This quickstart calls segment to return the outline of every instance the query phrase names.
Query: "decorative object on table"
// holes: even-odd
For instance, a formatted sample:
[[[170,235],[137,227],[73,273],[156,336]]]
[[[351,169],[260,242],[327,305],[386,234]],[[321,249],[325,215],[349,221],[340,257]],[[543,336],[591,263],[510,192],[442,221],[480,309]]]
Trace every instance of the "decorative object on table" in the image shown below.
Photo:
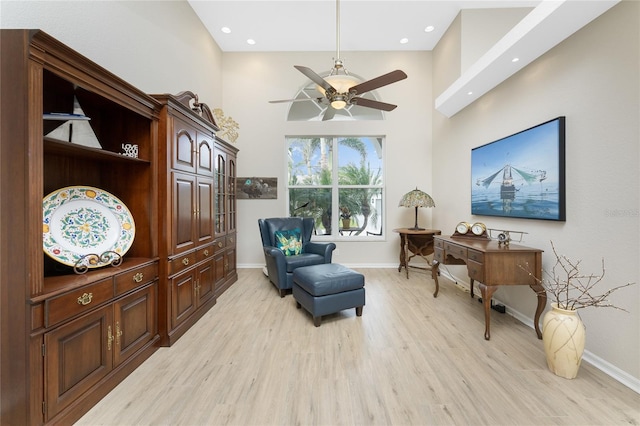
[[[636,283],[631,282],[611,288],[602,294],[595,296],[592,293],[596,286],[602,282],[605,273],[604,258],[602,262],[602,271],[600,275],[593,274],[584,275],[579,269],[581,261],[573,261],[557,252],[552,241],[551,244],[556,261],[550,271],[543,271],[543,279],[536,279],[553,300],[552,309],[544,315],[542,335],[547,362],[549,369],[557,375],[571,380],[576,377],[581,363],[585,342],[585,327],[577,311],[589,307],[607,307],[627,311],[614,305],[607,299],[613,292]]]
[[[237,199],[277,199],[277,177],[236,177]]]
[[[341,207],[340,210],[340,215],[342,222],[342,228],[345,229],[349,229],[351,224],[351,215],[350,210],[346,207]]]
[[[117,266],[122,261],[122,257],[132,245],[135,234],[135,224],[131,213],[123,202],[105,190],[87,186],[70,186],[56,190],[44,197],[43,202],[43,249],[48,256],[65,265],[73,267],[75,273],[85,273],[89,269],[110,265]]]
[[[414,227],[408,229],[415,230],[423,230],[425,229],[418,226],[418,207],[435,207],[435,203],[430,195],[420,190],[416,188],[416,189],[409,192],[404,195],[401,199],[398,206],[401,207],[415,207],[415,222]]]
[[[235,143],[239,135],[238,132],[239,124],[230,117],[225,117],[222,109],[218,108],[214,108],[213,112],[216,122],[220,130],[217,135],[231,142]]]
[[[122,143],[124,144],[121,144],[122,150],[122,155],[134,158],[138,158],[138,152],[139,152],[137,144],[126,143]]]
[[[518,234],[516,242],[522,242],[523,235],[528,233],[527,232],[521,231],[508,230],[492,229],[490,228],[486,230],[489,232],[489,238],[494,239],[498,241],[499,246],[503,245],[508,246],[510,242],[515,240],[511,235],[513,233]]]
[[[565,199],[565,117],[558,117],[554,119],[479,147],[473,148],[471,154],[471,215],[481,215],[564,221],[566,216]]]
[[[63,113],[51,112],[43,114],[43,120],[56,121],[65,121],[49,132],[45,136],[55,139],[85,146],[100,149],[102,148],[94,131],[89,122],[91,117],[86,116],[79,103],[76,97],[74,99],[73,113]]]
[[[489,239],[488,229],[484,223],[480,222],[476,222],[472,224],[468,222],[462,221],[457,224],[453,234],[451,235],[454,237],[459,237],[482,238]]]

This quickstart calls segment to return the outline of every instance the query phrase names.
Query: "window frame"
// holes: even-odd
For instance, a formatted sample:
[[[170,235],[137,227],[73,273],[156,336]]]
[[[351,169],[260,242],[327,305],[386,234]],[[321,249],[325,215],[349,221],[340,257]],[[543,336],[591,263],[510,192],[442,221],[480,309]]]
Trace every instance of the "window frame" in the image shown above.
[[[367,235],[365,230],[359,235],[344,235],[337,231],[330,234],[314,235],[314,240],[323,241],[386,241],[386,139],[386,135],[372,135],[366,134],[348,135],[338,134],[304,135],[285,135],[285,146],[284,155],[288,166],[290,145],[291,141],[300,139],[323,138],[331,141],[331,152],[332,158],[331,185],[290,185],[290,170],[287,165],[285,189],[287,214],[290,215],[291,189],[329,189],[331,193],[331,206],[339,206],[340,189],[355,189],[368,188],[380,190],[380,204],[378,212],[382,213],[382,217],[378,222],[377,229],[369,229],[369,232],[380,232],[380,235]],[[339,152],[338,141],[345,138],[367,138],[380,140],[381,181],[379,185],[347,185],[339,183]],[[339,208],[334,212],[332,207],[331,229],[340,230],[340,221]]]

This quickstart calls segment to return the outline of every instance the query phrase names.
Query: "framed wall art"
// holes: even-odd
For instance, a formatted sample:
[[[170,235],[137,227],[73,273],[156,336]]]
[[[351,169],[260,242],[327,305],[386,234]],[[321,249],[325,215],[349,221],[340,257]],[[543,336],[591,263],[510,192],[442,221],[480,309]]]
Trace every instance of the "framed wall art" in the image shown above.
[[[277,177],[236,177],[237,199],[277,199]]]
[[[558,117],[551,120],[493,142],[472,149],[471,158],[471,206],[472,214],[481,215],[562,221],[566,221],[565,190],[565,117]]]

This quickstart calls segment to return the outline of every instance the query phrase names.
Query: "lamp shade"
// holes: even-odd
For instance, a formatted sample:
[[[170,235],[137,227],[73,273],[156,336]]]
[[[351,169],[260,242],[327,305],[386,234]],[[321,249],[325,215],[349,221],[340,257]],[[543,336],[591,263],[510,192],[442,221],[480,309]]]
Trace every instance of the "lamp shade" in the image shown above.
[[[435,207],[435,203],[430,195],[416,188],[416,189],[409,192],[405,194],[402,198],[399,203],[399,207]]]
[[[409,192],[404,195],[401,199],[399,203],[399,207],[415,207],[415,223],[414,227],[408,229],[417,230],[424,230],[424,228],[418,227],[418,207],[435,207],[435,203],[430,195],[416,188],[416,189]]]

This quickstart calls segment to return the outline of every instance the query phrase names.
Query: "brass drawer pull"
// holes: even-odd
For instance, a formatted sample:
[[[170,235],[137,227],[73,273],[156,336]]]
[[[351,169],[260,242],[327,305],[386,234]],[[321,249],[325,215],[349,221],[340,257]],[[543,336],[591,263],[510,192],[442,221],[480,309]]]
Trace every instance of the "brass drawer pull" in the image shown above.
[[[78,297],[77,302],[79,305],[83,305],[84,306],[90,304],[92,300],[93,294],[91,293],[84,293],[82,296]]]
[[[218,243],[218,247],[221,248],[223,247],[223,244],[220,240]]]
[[[133,281],[137,283],[143,282],[142,281],[144,277],[143,273],[139,272],[133,276]]]
[[[229,240],[230,243],[233,243],[234,242],[234,238],[230,237]]]
[[[204,256],[208,256],[209,254],[209,253],[208,249],[205,249],[203,253],[204,253]]]
[[[187,266],[189,264],[189,260],[188,258],[184,258],[182,261],[183,265]]]

